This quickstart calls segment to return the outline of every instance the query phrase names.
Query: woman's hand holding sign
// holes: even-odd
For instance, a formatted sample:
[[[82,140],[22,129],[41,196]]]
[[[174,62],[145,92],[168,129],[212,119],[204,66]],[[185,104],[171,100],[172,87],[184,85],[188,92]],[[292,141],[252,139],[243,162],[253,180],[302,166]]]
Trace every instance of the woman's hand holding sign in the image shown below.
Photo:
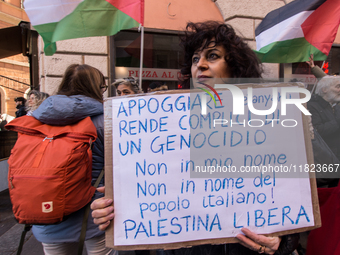
[[[241,229],[244,234],[245,235],[239,234],[236,236],[240,241],[241,244],[248,248],[252,250],[257,251],[260,253],[273,254],[278,250],[281,241],[281,237],[267,237],[263,235],[258,235],[246,228],[243,228]]]
[[[236,236],[240,241],[242,245],[252,250],[257,251],[260,253],[273,254],[278,250],[281,241],[281,237],[267,237],[263,235],[259,235],[253,232],[246,228],[241,228],[244,235],[240,234]],[[98,225],[99,229],[103,231],[109,226],[110,222],[114,217],[114,209],[112,205],[113,203],[112,199],[108,199],[103,197],[94,201],[93,201],[91,205],[91,209],[93,210],[92,215],[94,219],[94,223]],[[103,193],[105,192],[105,187],[101,187],[96,190]]]
[[[114,216],[113,200],[102,197],[92,202],[91,206],[92,212],[92,216],[94,219],[94,223],[98,225],[99,229],[103,231],[109,226],[111,220],[113,220]],[[105,192],[105,187],[101,187],[96,189],[100,192],[103,193]]]

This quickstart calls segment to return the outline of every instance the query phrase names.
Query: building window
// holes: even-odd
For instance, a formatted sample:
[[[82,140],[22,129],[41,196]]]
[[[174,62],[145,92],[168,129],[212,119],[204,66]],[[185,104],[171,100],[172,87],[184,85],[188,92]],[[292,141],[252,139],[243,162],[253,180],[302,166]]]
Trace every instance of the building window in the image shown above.
[[[144,47],[143,68],[145,71],[142,87],[145,92],[150,82],[157,81],[167,85],[169,89],[175,89],[180,86],[178,82],[179,70],[180,70],[183,57],[182,51],[179,45],[180,41],[177,35],[144,32]],[[115,61],[116,73],[116,78],[122,78],[119,70],[125,69],[124,75],[138,77],[138,70],[135,68],[139,68],[140,64],[140,44],[141,42],[140,33],[132,31],[123,31],[114,36],[116,57]]]

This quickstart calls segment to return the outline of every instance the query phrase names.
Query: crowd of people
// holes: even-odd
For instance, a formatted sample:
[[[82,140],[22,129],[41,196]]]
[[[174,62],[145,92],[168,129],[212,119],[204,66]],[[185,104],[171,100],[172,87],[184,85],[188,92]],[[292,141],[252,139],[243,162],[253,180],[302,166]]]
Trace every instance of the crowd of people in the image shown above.
[[[31,90],[27,95],[27,100],[23,97],[16,97],[14,100],[16,104],[16,107],[17,111],[15,112],[16,118],[19,117],[24,116],[26,115],[31,116],[34,110],[36,110],[45,99],[49,97],[49,93],[42,92],[35,90]]]
[[[51,125],[71,124],[84,118],[90,116],[97,130],[98,137],[94,144],[93,150],[92,175],[93,180],[97,179],[100,171],[104,165],[104,133],[103,94],[108,87],[103,74],[96,68],[86,65],[73,64],[66,69],[56,95],[50,96],[44,92],[32,91],[28,94],[27,104],[25,99],[21,97],[15,99],[17,107],[16,117],[30,115],[44,123]],[[181,73],[183,88],[190,89],[190,79],[233,78],[261,78],[263,70],[261,64],[255,54],[243,39],[237,36],[233,28],[229,25],[222,23],[211,21],[200,23],[188,23],[181,42],[184,52],[184,61]],[[261,235],[257,234],[246,228],[242,228],[243,233],[236,236],[240,243],[235,244],[201,245],[173,250],[156,250],[157,255],[180,255],[184,254],[207,255],[215,255],[230,254],[235,255],[264,253],[269,254],[290,255],[297,249],[299,242],[299,234],[291,234],[278,237]],[[324,140],[336,158],[340,159],[340,96],[340,77],[326,76],[322,75],[314,94],[307,107],[312,114],[312,123],[315,129]],[[38,241],[42,242],[45,254],[75,254],[77,250],[84,208],[73,213],[60,224],[52,225],[33,225],[33,232]],[[118,252],[106,247],[104,231],[110,224],[114,217],[113,201],[102,196],[105,189],[103,181],[92,199],[92,212],[89,217],[85,243],[88,254],[118,254]],[[137,80],[131,77],[118,79],[112,84],[115,88],[118,96],[123,96],[143,93]],[[154,83],[149,86],[149,92],[167,89],[166,85]],[[148,251],[131,251],[130,254],[148,254]],[[337,186],[337,180],[332,180],[328,187]],[[308,63],[314,66],[312,58]]]
[[[28,115],[29,116],[31,116],[33,111],[37,109],[42,102],[47,98],[49,97],[49,93],[42,92],[35,90],[30,90],[27,95],[28,100],[24,97],[16,97],[14,100],[16,107],[17,111],[15,113],[15,118]],[[5,114],[1,114],[0,123],[0,131],[6,131],[5,126],[7,124],[12,120],[8,114],[4,113]]]

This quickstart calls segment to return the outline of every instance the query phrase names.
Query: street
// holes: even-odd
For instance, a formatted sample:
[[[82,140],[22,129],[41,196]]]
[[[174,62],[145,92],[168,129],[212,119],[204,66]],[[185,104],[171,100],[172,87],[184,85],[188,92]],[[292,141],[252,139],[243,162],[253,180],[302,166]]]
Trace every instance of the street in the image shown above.
[[[22,231],[23,231],[24,225],[17,223],[12,212],[8,189],[4,191],[0,192],[0,255],[9,255],[16,254],[18,247]],[[26,235],[25,242],[21,255],[42,255],[44,254],[42,246],[34,237],[30,230]]]

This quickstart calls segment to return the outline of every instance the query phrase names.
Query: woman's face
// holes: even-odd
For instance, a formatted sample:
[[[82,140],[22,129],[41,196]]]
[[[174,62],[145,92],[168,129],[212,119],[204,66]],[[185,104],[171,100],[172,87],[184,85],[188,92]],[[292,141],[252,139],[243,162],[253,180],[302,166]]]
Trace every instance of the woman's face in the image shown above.
[[[192,57],[192,63],[191,70],[192,78],[196,79],[200,82],[204,82],[210,79],[215,78],[229,78],[231,77],[229,68],[227,63],[225,60],[226,52],[225,48],[221,45],[215,46],[215,42],[211,42],[206,48],[202,50],[201,48],[196,51],[195,52]]]
[[[31,94],[29,98],[28,99],[28,106],[32,107],[33,106],[36,104],[36,98],[34,94]]]
[[[131,89],[128,85],[122,84],[120,84],[119,86],[118,84],[117,91],[118,96],[123,96],[133,94],[134,94],[136,93],[132,90]]]
[[[325,93],[323,97],[324,97],[325,100],[331,103],[336,103],[340,102],[340,84],[338,83],[337,83],[330,85],[330,86],[323,89],[324,94]]]

